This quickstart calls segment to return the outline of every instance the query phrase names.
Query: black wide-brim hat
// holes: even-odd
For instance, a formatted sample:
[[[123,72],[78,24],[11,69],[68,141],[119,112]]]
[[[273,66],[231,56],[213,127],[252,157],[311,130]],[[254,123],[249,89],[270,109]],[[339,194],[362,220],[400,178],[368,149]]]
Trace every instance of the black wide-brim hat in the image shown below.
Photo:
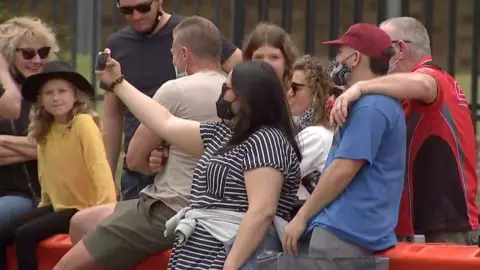
[[[94,97],[95,93],[94,87],[90,83],[87,79],[86,79],[80,74],[75,71],[67,62],[60,60],[55,60],[46,63],[40,73],[32,75],[27,78],[22,86],[21,92],[24,99],[30,101],[36,102],[40,90],[46,82],[52,79],[63,79],[70,82],[70,83],[81,91],[87,94],[92,97]]]

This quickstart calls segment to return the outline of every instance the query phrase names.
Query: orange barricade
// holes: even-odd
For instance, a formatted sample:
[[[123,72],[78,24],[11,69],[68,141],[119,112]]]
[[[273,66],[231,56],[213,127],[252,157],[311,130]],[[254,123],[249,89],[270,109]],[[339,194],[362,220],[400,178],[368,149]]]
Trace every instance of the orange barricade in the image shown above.
[[[167,269],[168,264],[170,255],[171,254],[171,250],[167,250],[160,252],[156,255],[146,260],[140,264],[134,269],[137,270],[154,270],[159,269],[159,270],[163,269]]]
[[[432,269],[439,270],[480,270],[480,248],[476,246],[466,246],[460,245],[438,244],[412,243],[398,243],[396,247],[392,248],[380,253],[380,255],[384,255],[390,257],[389,270],[428,270]]]
[[[71,247],[71,242],[69,236],[66,234],[60,234],[51,237],[42,241],[38,245],[37,250],[38,266],[38,270],[51,270],[63,256],[65,254],[66,254]],[[15,254],[13,246],[8,247],[7,268],[9,270],[17,270]]]
[[[60,234],[51,237],[40,242],[37,248],[38,270],[51,270],[58,262],[69,250],[71,247],[71,242],[68,234]],[[158,254],[146,260],[137,266],[135,270],[157,270],[167,269],[168,262],[171,250],[167,250],[158,253]],[[15,270],[17,269],[15,253],[13,246],[9,246],[7,250],[7,270]]]
[[[432,269],[439,270],[480,270],[480,248],[476,246],[470,246],[439,244],[409,243],[398,243],[396,247],[386,250],[378,254],[390,257],[389,270],[428,270]],[[38,267],[39,270],[51,270],[62,257],[71,248],[71,244],[69,236],[65,234],[61,234],[49,238],[40,242],[37,249]],[[134,270],[167,269],[168,262],[171,250],[165,250],[137,265]],[[17,270],[14,248],[11,245],[7,251],[7,270]]]

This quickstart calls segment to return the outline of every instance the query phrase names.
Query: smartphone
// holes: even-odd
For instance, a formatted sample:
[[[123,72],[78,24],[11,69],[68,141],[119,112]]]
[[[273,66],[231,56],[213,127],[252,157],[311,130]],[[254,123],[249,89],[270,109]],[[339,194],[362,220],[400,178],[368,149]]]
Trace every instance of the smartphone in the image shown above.
[[[108,53],[103,52],[99,52],[97,56],[96,62],[95,69],[96,70],[100,71],[105,69],[106,65],[106,62],[108,57]]]

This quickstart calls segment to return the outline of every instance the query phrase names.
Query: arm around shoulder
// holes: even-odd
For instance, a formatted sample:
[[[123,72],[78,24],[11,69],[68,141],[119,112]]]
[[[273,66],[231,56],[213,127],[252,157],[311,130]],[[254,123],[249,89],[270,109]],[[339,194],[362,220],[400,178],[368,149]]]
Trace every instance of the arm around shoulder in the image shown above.
[[[432,74],[421,72],[410,72],[408,73],[397,73],[384,76],[371,80],[358,82],[357,84],[362,94],[371,93],[381,94],[396,98],[400,100],[416,100],[421,101],[426,104],[430,104],[436,100],[438,93],[438,88],[437,81]]]

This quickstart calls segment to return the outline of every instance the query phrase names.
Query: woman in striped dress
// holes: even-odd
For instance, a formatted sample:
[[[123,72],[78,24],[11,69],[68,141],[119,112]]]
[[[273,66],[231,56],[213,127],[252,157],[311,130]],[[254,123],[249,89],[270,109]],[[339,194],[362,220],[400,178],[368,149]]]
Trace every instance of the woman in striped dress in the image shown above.
[[[187,217],[189,211],[203,217],[198,219],[192,218],[194,229],[188,239],[179,242],[174,246],[168,269],[253,269],[256,256],[265,249],[271,249],[272,241],[263,241],[270,236],[273,219],[278,217],[288,221],[295,201],[295,196],[299,186],[301,154],[296,142],[288,105],[282,84],[271,65],[261,61],[248,61],[238,64],[229,75],[222,88],[222,92],[216,104],[218,116],[223,120],[217,123],[201,123],[177,118],[172,115],[162,106],[138,91],[122,78],[119,63],[109,57],[106,70],[100,74],[102,81],[111,85],[110,89],[118,96],[142,123],[165,140],[186,152],[201,156],[193,175],[190,206],[185,215]],[[231,225],[236,229],[231,239],[222,239],[216,233],[212,233],[211,220],[229,223],[225,216],[234,217]],[[217,226],[216,231],[225,229],[222,235],[228,235],[227,227]],[[233,224],[238,216],[238,224]],[[209,215],[213,215],[212,220],[208,219]]]

